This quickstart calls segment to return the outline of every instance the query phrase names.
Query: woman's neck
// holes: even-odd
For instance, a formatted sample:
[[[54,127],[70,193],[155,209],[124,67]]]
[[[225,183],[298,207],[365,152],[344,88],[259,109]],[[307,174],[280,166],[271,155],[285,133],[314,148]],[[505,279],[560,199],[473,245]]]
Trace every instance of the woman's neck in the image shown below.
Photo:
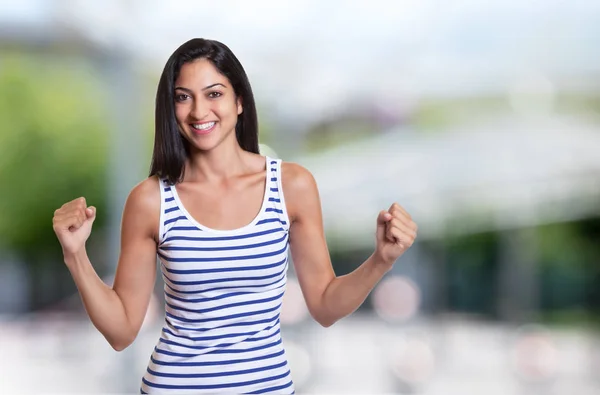
[[[193,152],[188,159],[186,165],[186,174],[184,178],[187,181],[198,181],[219,182],[247,172],[250,164],[249,161],[251,154],[243,150],[237,143],[229,145],[222,144],[211,151]]]

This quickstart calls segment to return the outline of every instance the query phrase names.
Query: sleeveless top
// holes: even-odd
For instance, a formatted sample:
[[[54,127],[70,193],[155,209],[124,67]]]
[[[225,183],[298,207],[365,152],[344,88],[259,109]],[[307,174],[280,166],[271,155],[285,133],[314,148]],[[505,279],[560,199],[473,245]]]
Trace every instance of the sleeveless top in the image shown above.
[[[165,306],[165,323],[141,383],[140,393],[224,394],[294,393],[294,386],[281,338],[279,318],[287,279],[289,221],[286,210],[281,181],[281,160],[267,157],[265,194],[260,212],[250,224],[234,230],[214,230],[204,226],[191,217],[179,199],[176,187],[161,180],[161,213],[158,254],[164,284]]]

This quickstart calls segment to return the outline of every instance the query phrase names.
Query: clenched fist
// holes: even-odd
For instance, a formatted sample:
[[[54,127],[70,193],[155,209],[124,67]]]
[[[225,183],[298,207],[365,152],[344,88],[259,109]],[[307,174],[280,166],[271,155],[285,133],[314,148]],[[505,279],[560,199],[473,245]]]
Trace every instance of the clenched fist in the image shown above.
[[[53,228],[62,247],[64,255],[79,253],[85,247],[85,243],[91,234],[92,225],[96,216],[96,209],[92,206],[88,207],[85,198],[81,197],[62,205],[63,206],[55,211],[53,219]]]
[[[398,204],[394,203],[388,210],[381,211],[377,219],[376,245],[376,253],[384,263],[391,266],[407,249],[411,247],[417,235],[417,226],[408,213]]]

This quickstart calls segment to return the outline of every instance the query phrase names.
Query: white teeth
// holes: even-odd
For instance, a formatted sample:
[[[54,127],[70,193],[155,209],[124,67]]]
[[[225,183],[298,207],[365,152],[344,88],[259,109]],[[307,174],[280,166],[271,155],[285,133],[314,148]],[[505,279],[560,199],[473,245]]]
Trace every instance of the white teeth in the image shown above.
[[[216,122],[208,122],[210,123],[198,124],[193,124],[192,127],[199,130],[207,130],[213,127],[215,123]]]

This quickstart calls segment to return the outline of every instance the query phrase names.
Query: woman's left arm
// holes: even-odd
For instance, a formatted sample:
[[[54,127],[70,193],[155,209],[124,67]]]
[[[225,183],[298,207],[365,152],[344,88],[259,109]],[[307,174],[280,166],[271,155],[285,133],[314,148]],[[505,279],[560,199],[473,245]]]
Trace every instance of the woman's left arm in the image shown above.
[[[309,310],[313,318],[324,327],[330,326],[340,319],[352,313],[361,305],[377,283],[392,267],[394,263],[412,244],[416,236],[417,227],[410,216],[402,207],[395,203],[390,208],[379,213],[376,223],[376,248],[372,255],[354,271],[344,276],[336,276],[333,270],[324,232],[320,199],[316,183],[311,173],[299,165],[291,163],[284,163],[282,178],[286,207],[291,224],[290,233],[290,246],[296,274]]]

